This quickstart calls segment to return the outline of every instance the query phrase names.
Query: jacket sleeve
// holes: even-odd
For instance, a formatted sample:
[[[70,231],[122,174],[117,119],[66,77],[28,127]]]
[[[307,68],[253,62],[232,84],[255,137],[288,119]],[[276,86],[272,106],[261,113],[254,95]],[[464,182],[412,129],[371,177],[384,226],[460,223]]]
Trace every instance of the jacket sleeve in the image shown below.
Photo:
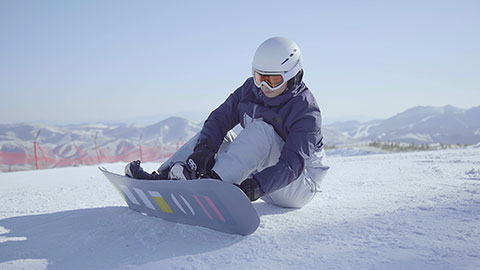
[[[286,186],[299,177],[303,171],[307,160],[316,151],[322,147],[322,143],[323,137],[321,133],[321,118],[320,111],[316,110],[308,113],[291,125],[289,133],[286,138],[285,144],[283,148],[278,162],[276,165],[269,167],[254,175],[254,177],[259,183],[263,193],[269,193]]]
[[[239,123],[238,108],[238,104],[243,91],[245,86],[245,84],[240,87],[234,92],[217,108],[212,112],[204,123],[198,139],[197,144],[204,143],[211,148],[215,152],[217,152],[222,142],[228,131],[235,127]]]

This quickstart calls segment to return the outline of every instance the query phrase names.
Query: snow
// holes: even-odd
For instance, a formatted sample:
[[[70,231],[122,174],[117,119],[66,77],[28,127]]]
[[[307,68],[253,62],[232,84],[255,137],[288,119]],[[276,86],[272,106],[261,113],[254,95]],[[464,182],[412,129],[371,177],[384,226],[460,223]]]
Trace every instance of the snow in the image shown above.
[[[204,228],[171,223],[129,210],[115,190],[95,167],[79,167],[0,174],[0,269],[243,269],[480,269],[480,184],[478,180],[480,168],[480,148],[441,151],[328,158],[331,169],[314,200],[302,209],[283,209],[258,201],[253,204],[261,218],[260,228],[253,234],[246,237],[221,233]],[[124,164],[104,164],[109,170],[121,172]],[[159,164],[146,164],[150,171]]]
[[[373,125],[365,125],[367,126],[362,126],[357,129],[356,134],[352,137],[355,138],[359,138],[368,137],[369,135],[369,130]]]
[[[427,121],[435,117],[435,115],[430,115],[418,121],[408,125],[408,128],[411,129],[412,129],[417,125]]]
[[[434,142],[434,141],[431,136],[432,135],[427,134],[413,133],[408,133],[400,136],[398,136],[398,139],[411,139],[416,140],[422,142],[430,143]]]
[[[346,147],[336,148],[329,150],[326,151],[327,156],[331,157],[346,156],[355,156],[366,155],[377,154],[381,154],[383,153],[380,149],[366,146],[355,146],[351,147],[347,146]]]
[[[111,128],[112,129],[116,127],[114,126],[115,127],[110,127],[110,126],[103,123],[93,123],[91,124],[81,125],[82,128],[91,129],[107,129]]]
[[[469,170],[465,173],[466,177],[467,177],[472,180],[480,180],[480,169],[471,168],[473,169]]]

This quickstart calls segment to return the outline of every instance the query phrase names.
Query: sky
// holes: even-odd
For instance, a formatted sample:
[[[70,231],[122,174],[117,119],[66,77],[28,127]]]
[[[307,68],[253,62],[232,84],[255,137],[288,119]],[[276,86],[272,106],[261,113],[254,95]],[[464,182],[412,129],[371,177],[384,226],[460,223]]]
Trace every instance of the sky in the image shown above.
[[[452,105],[466,109],[480,104],[480,1],[261,1],[70,1],[32,1],[0,0],[0,123],[49,121],[62,123],[153,119],[168,115],[188,115],[194,118],[204,118],[251,75],[251,64],[255,50],[265,40],[274,36],[284,36],[293,40],[302,48],[305,83],[314,94],[326,120],[361,120],[387,118],[417,105],[432,106]]]

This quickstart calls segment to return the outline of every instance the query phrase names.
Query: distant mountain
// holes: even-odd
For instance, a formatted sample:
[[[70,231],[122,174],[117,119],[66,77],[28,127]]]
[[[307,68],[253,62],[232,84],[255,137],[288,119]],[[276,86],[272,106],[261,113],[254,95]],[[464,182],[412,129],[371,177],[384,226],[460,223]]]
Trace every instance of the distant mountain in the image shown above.
[[[51,126],[36,124],[8,124],[0,125],[0,142],[11,141],[24,141],[33,142],[37,133],[40,132],[38,139],[39,144],[53,144],[58,145],[74,141],[81,143],[92,143],[96,133],[100,145],[115,140],[121,139],[138,140],[141,135],[142,139],[147,142],[153,139],[160,139],[163,143],[170,144],[182,139],[184,140],[191,137],[200,130],[201,126],[186,119],[178,117],[171,117],[152,125],[145,126],[141,126],[122,124],[88,124],[55,126]]]
[[[7,165],[11,167],[0,166],[0,170],[15,170],[31,168],[34,164],[33,158],[34,154],[33,143],[38,133],[38,154],[47,165],[43,166],[51,167],[61,166],[68,159],[70,163],[75,162],[82,164],[88,164],[92,158],[97,161],[97,151],[95,139],[103,161],[112,161],[113,157],[121,159],[138,159],[140,146],[142,144],[145,160],[158,160],[162,154],[172,154],[180,144],[185,142],[201,130],[201,125],[179,117],[171,117],[152,125],[142,126],[130,124],[86,124],[55,126],[39,124],[6,124],[0,125],[0,165]]]
[[[140,158],[143,154],[143,159],[149,161],[158,161],[164,159],[195,134],[201,130],[202,123],[196,123],[180,117],[171,117],[151,125],[108,123],[66,125],[57,126],[40,124],[0,124],[0,171],[31,169],[35,167],[33,143],[38,133],[38,149],[37,153],[44,165],[39,167],[46,168],[85,164],[95,164],[99,162],[109,162],[128,161]],[[387,119],[364,122],[353,121],[337,122],[323,126],[323,133],[326,145],[346,145],[374,141],[382,141],[416,143],[469,144],[476,144],[480,142],[480,106],[466,110],[451,106],[437,107],[419,106],[407,110]]]
[[[348,142],[363,141],[367,140],[374,141],[376,140],[398,142],[458,144],[474,144],[480,142],[480,106],[465,110],[448,105],[443,107],[420,106],[409,109],[390,118],[383,120],[379,120],[362,123],[354,121],[342,122],[333,123],[324,127],[326,144],[334,145]]]

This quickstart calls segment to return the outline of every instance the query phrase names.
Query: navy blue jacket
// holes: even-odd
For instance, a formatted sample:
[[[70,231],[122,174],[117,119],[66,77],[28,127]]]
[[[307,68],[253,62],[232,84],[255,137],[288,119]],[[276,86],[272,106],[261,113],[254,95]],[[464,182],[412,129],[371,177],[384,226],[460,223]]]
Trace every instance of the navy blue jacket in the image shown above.
[[[313,95],[302,81],[292,87],[279,96],[272,98],[266,97],[259,88],[255,86],[251,76],[216,109],[207,118],[202,129],[197,143],[205,143],[217,152],[227,132],[240,123],[245,128],[243,121],[245,114],[254,119],[262,118],[264,122],[269,123],[285,142],[279,161],[276,165],[267,168],[253,176],[259,183],[263,193],[270,193],[287,185],[299,177],[305,167],[306,161],[315,152],[321,150],[323,137],[321,131],[321,112]]]

